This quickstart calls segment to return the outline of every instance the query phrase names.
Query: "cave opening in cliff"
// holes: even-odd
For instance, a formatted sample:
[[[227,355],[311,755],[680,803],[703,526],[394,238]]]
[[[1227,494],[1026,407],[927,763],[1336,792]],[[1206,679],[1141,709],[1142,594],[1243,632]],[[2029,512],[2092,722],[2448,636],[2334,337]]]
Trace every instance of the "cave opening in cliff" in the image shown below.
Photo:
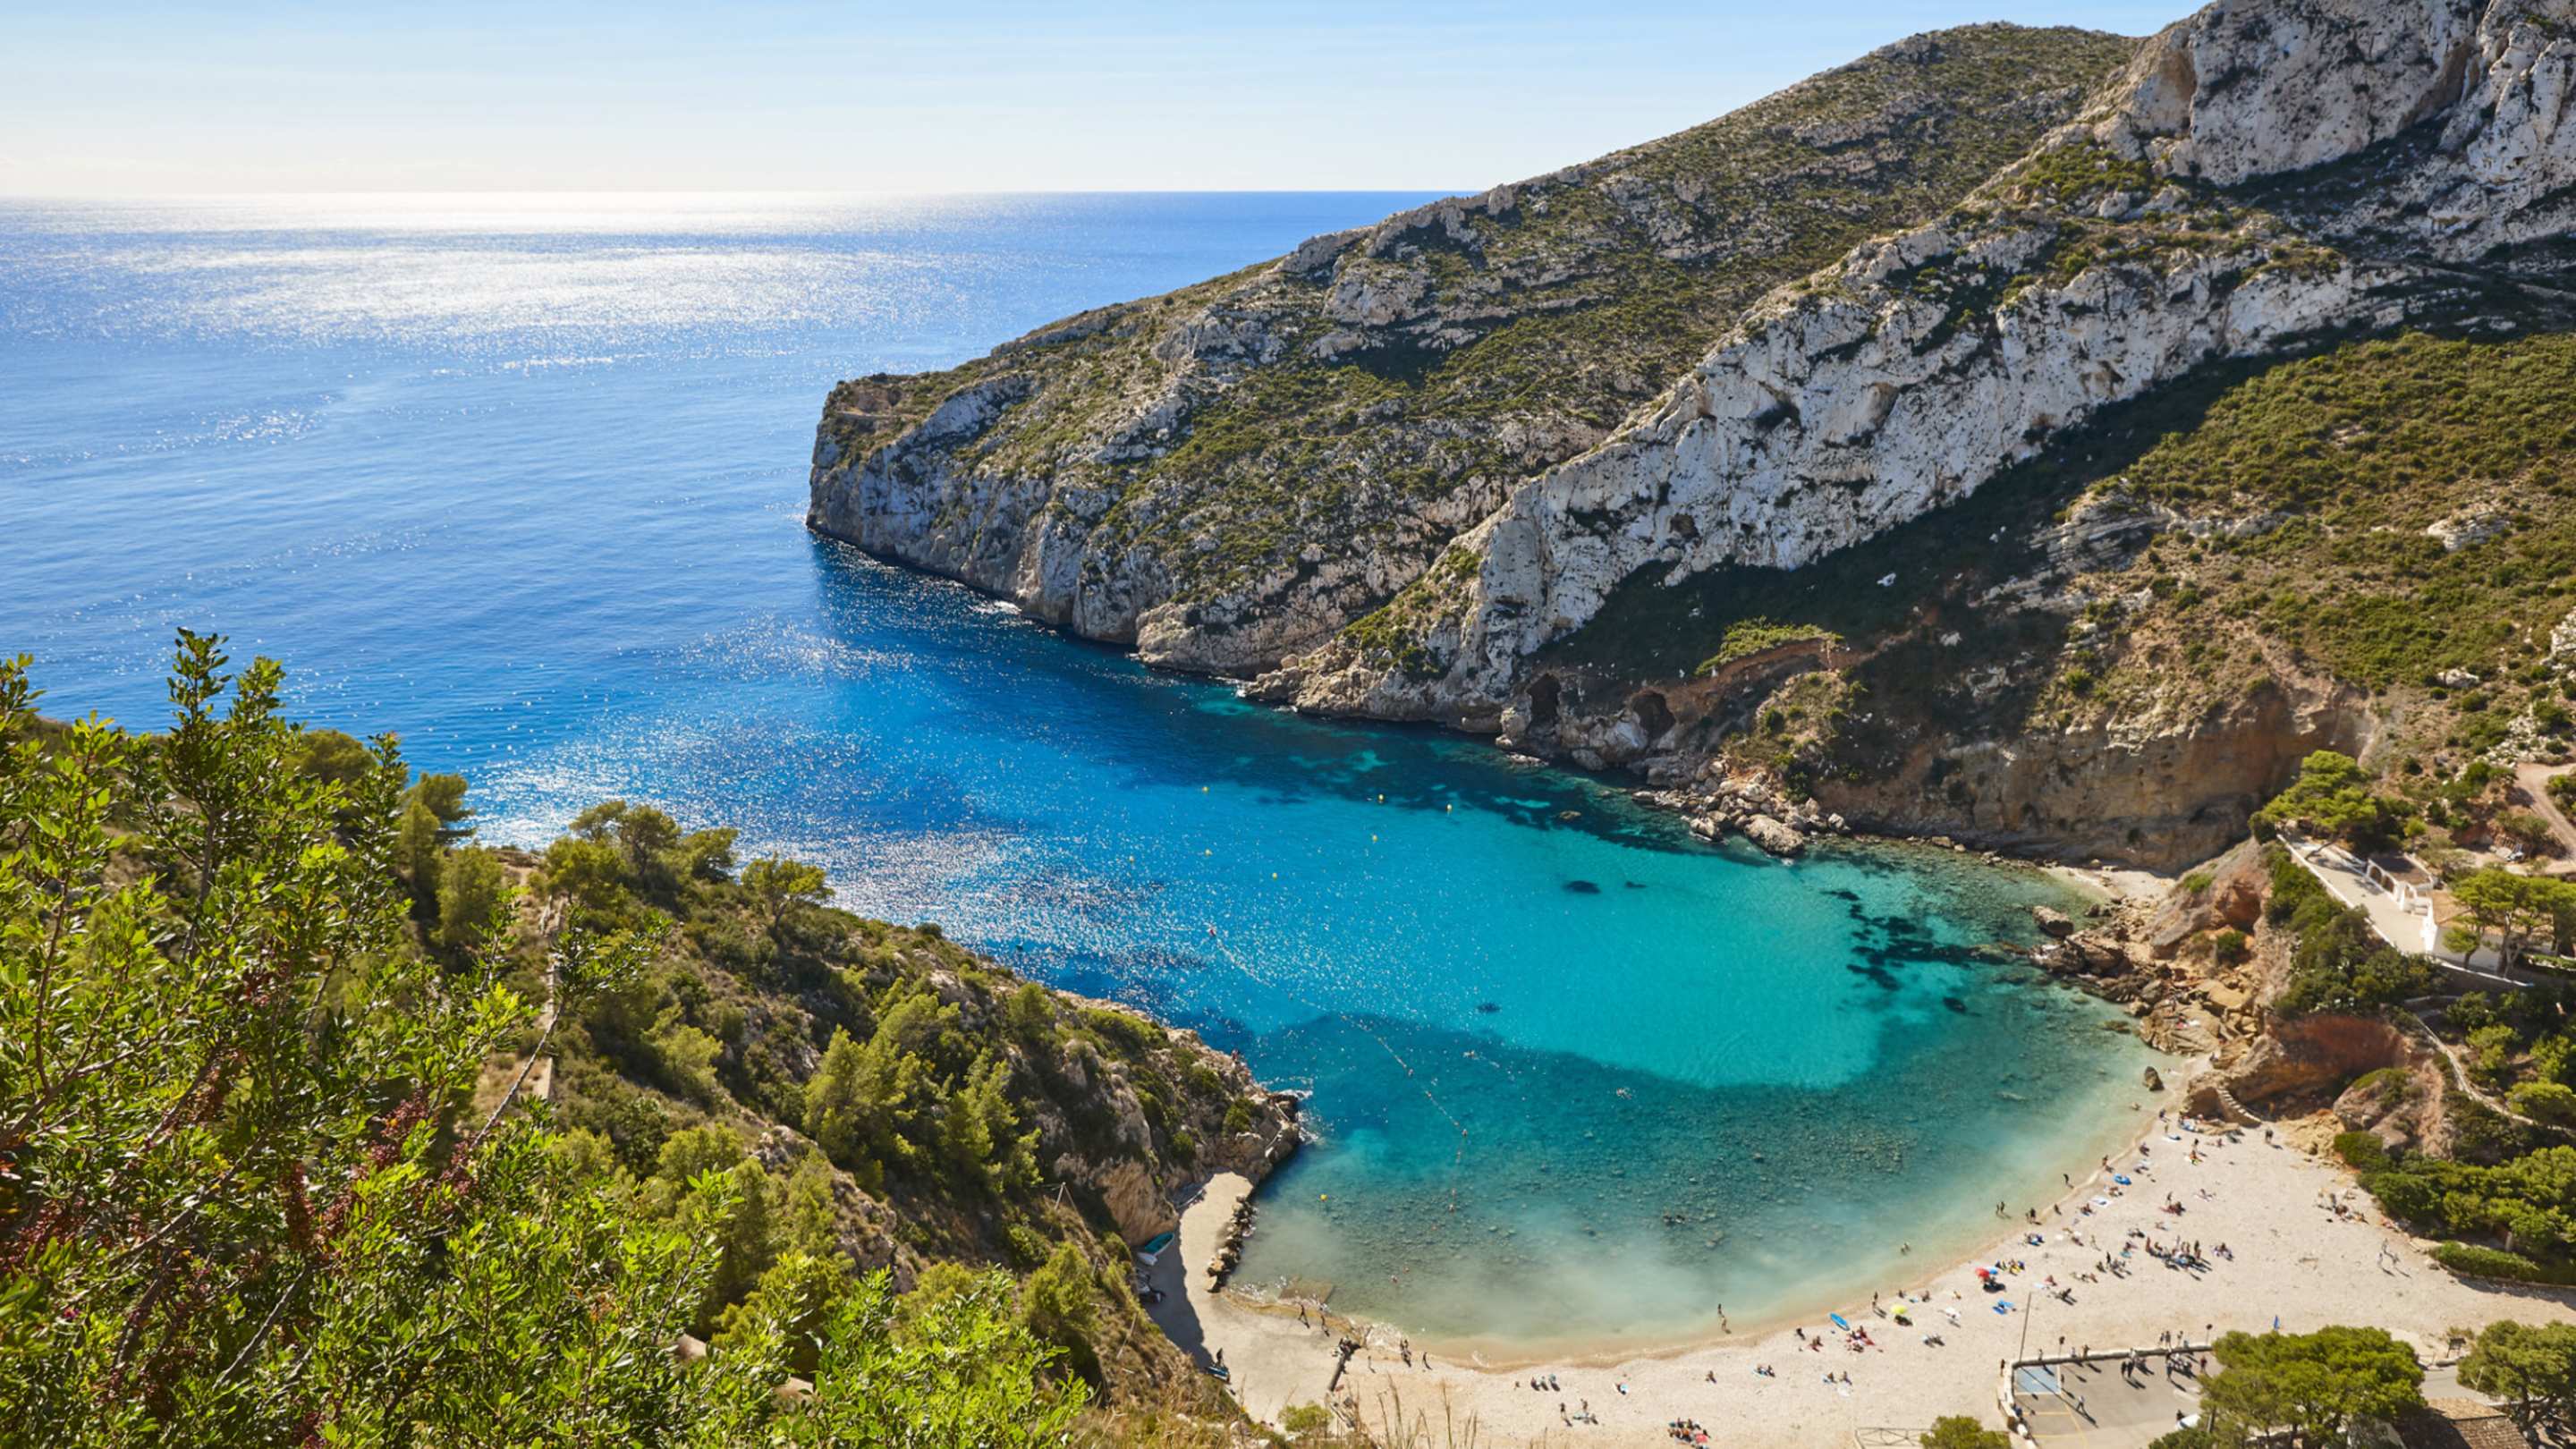
[[[1556,677],[1550,674],[1543,674],[1533,681],[1529,692],[1531,725],[1535,728],[1552,728],[1559,719],[1561,689]]]
[[[1661,738],[1674,725],[1675,717],[1663,695],[1654,690],[1642,691],[1630,701],[1630,708],[1644,730],[1646,738],[1650,741]]]

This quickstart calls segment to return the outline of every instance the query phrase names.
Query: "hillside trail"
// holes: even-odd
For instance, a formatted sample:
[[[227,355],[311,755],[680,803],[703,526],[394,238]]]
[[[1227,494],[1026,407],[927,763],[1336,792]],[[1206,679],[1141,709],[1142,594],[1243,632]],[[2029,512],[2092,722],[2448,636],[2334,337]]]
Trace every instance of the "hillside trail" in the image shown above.
[[[2574,767],[2548,765],[2535,762],[2523,762],[2515,768],[2515,782],[2526,806],[2548,822],[2559,843],[2562,856],[2576,861],[2576,822],[2572,822],[2546,788],[2550,779]]]
[[[2422,1017],[2409,1008],[2392,1008],[2392,1013],[2438,1051],[2450,1066],[2452,1078],[2448,1088],[2462,1093],[2498,1115],[2525,1127],[2549,1134],[2562,1140],[2576,1139],[2576,1133],[2565,1127],[2535,1119],[2511,1108],[2504,1100],[2492,1095],[2475,1084],[2467,1063],[2456,1049],[2437,1034]]]
[[[486,1064],[475,1089],[472,1110],[484,1116],[484,1133],[523,1092],[537,1100],[552,1101],[555,1059],[544,1052],[557,1022],[558,963],[555,945],[568,917],[569,899],[561,895],[546,896],[522,895],[518,912],[522,939],[535,943],[545,956],[544,997],[535,1021],[536,1036],[528,1052],[495,1058]],[[524,885],[526,873],[513,870],[514,884]]]

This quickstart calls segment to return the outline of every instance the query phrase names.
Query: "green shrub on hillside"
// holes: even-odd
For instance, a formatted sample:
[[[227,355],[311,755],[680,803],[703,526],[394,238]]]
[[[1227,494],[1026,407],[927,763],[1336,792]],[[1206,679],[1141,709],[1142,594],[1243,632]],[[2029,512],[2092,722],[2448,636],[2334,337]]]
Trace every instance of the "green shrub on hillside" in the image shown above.
[[[1784,623],[1758,617],[1738,621],[1728,626],[1718,651],[1699,663],[1696,673],[1712,674],[1730,663],[1791,644],[1813,640],[1830,644],[1839,642],[1839,635],[1814,624]]]
[[[2552,1079],[2521,1083],[2511,1089],[2508,1100],[2515,1111],[2539,1121],[2560,1125],[2576,1125],[2576,1088]]]
[[[2358,1172],[2367,1173],[2385,1170],[2393,1166],[2394,1162],[2385,1144],[2375,1135],[2365,1132],[2346,1131],[2335,1135],[2332,1145],[2339,1159]]]
[[[2295,782],[2254,814],[2255,824],[2276,829],[2292,826],[2342,842],[2367,853],[2394,844],[2411,809],[2405,801],[2377,793],[2377,779],[2348,755],[2321,749],[2308,755]]]
[[[2576,1146],[2545,1146],[2491,1167],[2412,1154],[2361,1170],[2361,1182],[2391,1215],[2425,1236],[2496,1238],[2504,1250],[2540,1266],[2536,1271],[2559,1273],[2576,1270]],[[2474,1254],[2487,1251],[2473,1244],[2462,1251]]]
[[[2437,1263],[2452,1271],[2463,1275],[2531,1282],[2544,1281],[2544,1272],[2540,1265],[2524,1255],[2501,1249],[2449,1241],[2436,1247],[2431,1255]]]
[[[51,1445],[331,1443],[361,1449],[428,1442],[681,1444],[934,1442],[1026,1446],[1057,1442],[1085,1397],[1015,1313],[1007,1276],[982,1278],[910,1327],[898,1326],[885,1273],[861,1279],[845,1258],[778,1260],[779,1240],[820,1231],[807,1177],[780,1192],[727,1127],[664,1133],[651,1182],[632,1183],[604,1136],[548,1131],[541,1112],[461,1112],[486,1064],[516,1046],[533,1007],[502,983],[517,967],[497,935],[454,936],[433,953],[396,856],[416,795],[389,740],[359,765],[277,717],[282,672],[264,659],[233,676],[215,638],[181,634],[169,732],[138,738],[98,722],[42,727],[23,659],[0,664],[0,1113],[11,1126],[0,1208],[14,1245],[0,1260],[0,1395],[18,1428]],[[554,989],[568,1014],[641,978],[664,935],[607,909],[608,930],[575,925],[554,944]],[[692,1368],[669,1349],[729,1298],[720,1353]],[[815,1394],[802,1402],[779,1397],[794,1334],[813,1346]]]
[[[2290,979],[2272,1009],[2288,1017],[2326,1010],[2367,1011],[2427,994],[2433,982],[2433,969],[2423,958],[2396,950],[2380,939],[2361,910],[2344,907],[2281,845],[2268,846],[2266,860],[2272,885],[2266,918],[2296,934]]]

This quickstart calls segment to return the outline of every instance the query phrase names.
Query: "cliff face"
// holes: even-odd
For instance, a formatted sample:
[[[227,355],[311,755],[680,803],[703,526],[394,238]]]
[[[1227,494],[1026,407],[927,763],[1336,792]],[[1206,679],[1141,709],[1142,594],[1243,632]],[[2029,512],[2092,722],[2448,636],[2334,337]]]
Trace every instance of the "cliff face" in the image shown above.
[[[2564,7],[2454,0],[2351,0],[2338,4],[2216,4],[2150,42],[2079,117],[1938,221],[1855,249],[1833,267],[1769,296],[1652,407],[1605,444],[1527,483],[1459,542],[1482,561],[1448,596],[1417,601],[1394,649],[1346,638],[1265,680],[1263,693],[1314,708],[1501,728],[1532,653],[1588,623],[1616,588],[1668,586],[1722,564],[1794,569],[1959,498],[2115,403],[2138,397],[2212,362],[2277,354],[2307,341],[2476,307],[2500,280],[2552,279],[2576,205],[2576,131],[2560,126],[2576,39],[2563,39]],[[2349,161],[2369,172],[2368,185],[2296,174]]]
[[[2571,0],[2223,0],[2142,44],[1983,27],[1907,42],[1679,138],[1304,247],[1280,264],[1053,328],[949,375],[844,384],[817,444],[814,524],[878,552],[957,575],[1162,664],[1257,675],[1251,695],[1317,712],[1442,722],[1595,768],[1626,767],[1683,796],[1752,774],[1868,825],[2174,864],[2226,840],[2309,748],[2400,746],[2436,673],[2513,670],[2527,599],[2474,580],[2567,569],[2561,436],[2518,423],[2565,366],[2576,134],[2563,124],[2576,57]],[[1733,639],[1785,621],[1836,642],[1742,665]],[[1787,229],[1782,187],[1827,223]],[[2459,386],[2424,389],[2423,367],[2460,368]]]
[[[1149,661],[1210,672],[1249,673],[1322,641],[1423,574],[1453,537],[1494,511],[1517,482],[1595,446],[1766,292],[1871,235],[1936,215],[2060,122],[2135,43],[2097,34],[1985,25],[1906,41],[1690,131],[1474,197],[1439,201],[1364,229],[1311,239],[1283,259],[1183,291],[1070,318],[945,374],[860,379],[834,390],[817,436],[809,523],[873,553],[964,580],[1088,637],[1132,644]]]

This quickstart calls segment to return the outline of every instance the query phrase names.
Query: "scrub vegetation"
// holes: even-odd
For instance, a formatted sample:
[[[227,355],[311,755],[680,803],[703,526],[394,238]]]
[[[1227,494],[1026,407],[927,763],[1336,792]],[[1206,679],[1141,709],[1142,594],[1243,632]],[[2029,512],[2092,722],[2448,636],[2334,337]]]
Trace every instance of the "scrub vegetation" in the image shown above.
[[[1096,1190],[1041,1191],[1045,1177],[1091,1160],[1188,1161],[1197,1135],[1279,1128],[1275,1105],[1189,1037],[1022,981],[924,927],[896,927],[829,908],[822,872],[787,860],[737,862],[731,830],[685,830],[655,808],[609,801],[541,855],[477,845],[461,778],[410,775],[393,743],[301,730],[279,715],[280,669],[264,659],[233,673],[215,638],[183,634],[173,677],[174,726],[159,735],[40,720],[24,658],[0,665],[0,1398],[48,1443],[933,1443],[1188,1442],[1238,1415],[1144,1318],[1128,1286],[1125,1248]],[[683,1334],[713,1341],[703,1363],[674,1355]]]

